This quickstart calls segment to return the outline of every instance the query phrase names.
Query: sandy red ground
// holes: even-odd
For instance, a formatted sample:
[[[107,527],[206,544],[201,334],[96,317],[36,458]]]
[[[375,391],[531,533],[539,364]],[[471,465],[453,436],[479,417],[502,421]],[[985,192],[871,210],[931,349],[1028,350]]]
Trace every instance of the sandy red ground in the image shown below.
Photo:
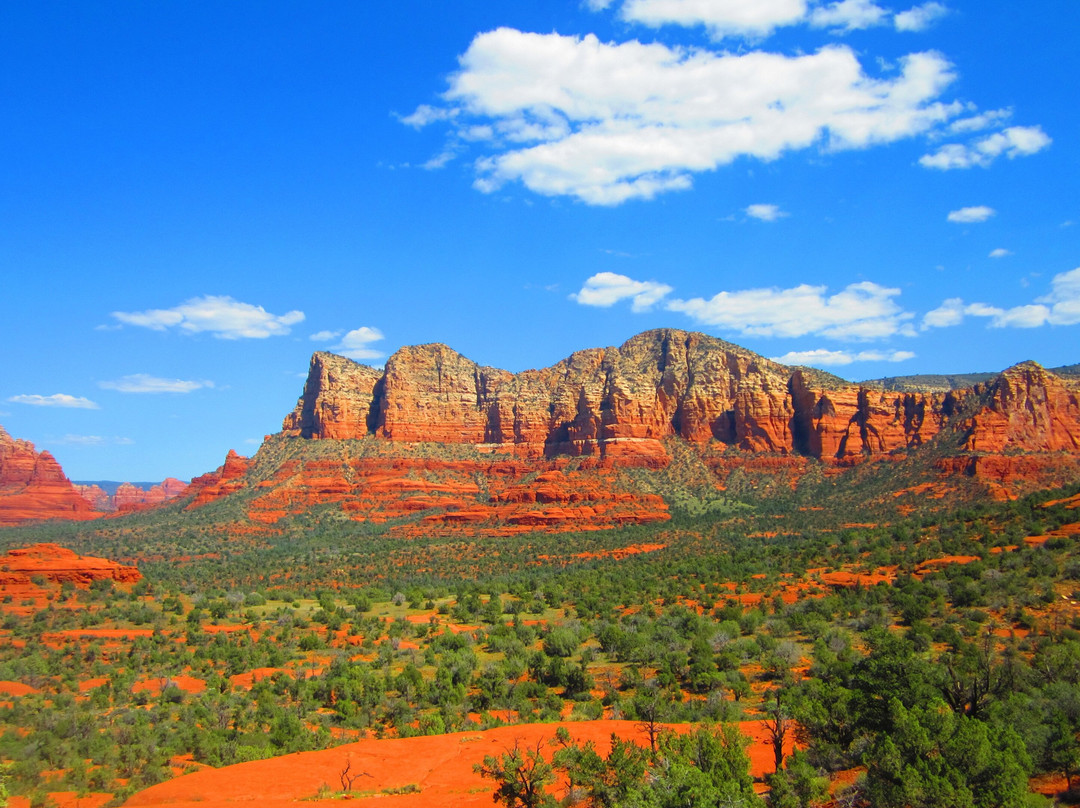
[[[20,682],[12,681],[0,681],[0,695],[20,696],[34,694],[39,692],[36,688]]]
[[[297,754],[217,769],[207,769],[157,785],[132,797],[124,804],[130,808],[157,806],[176,808],[236,808],[237,804],[284,808],[302,800],[311,807],[341,805],[340,799],[311,800],[325,783],[333,792],[341,789],[339,775],[350,760],[353,772],[369,772],[354,781],[352,795],[369,795],[373,804],[405,808],[481,808],[492,806],[493,784],[473,772],[473,765],[482,762],[485,755],[499,755],[517,741],[526,746],[545,743],[554,736],[558,724],[534,724],[504,727],[491,730],[388,740],[365,740],[327,750]],[[607,753],[611,733],[643,744],[647,741],[634,721],[597,721],[565,724],[577,741],[593,741],[602,755]],[[743,721],[740,729],[753,740],[749,749],[754,775],[760,776],[772,771],[773,759],[764,723]],[[421,789],[418,793],[389,796],[379,792],[413,784]],[[678,732],[690,729],[686,725],[674,727]]]
[[[204,680],[184,675],[169,677],[154,677],[137,681],[132,687],[132,692],[146,691],[158,695],[171,684],[188,693],[201,693],[207,688]]]

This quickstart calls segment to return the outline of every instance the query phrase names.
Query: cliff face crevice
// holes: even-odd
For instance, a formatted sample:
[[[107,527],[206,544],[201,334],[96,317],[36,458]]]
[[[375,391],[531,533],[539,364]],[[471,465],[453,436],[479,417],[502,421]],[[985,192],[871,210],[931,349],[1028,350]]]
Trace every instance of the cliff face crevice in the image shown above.
[[[933,438],[955,409],[955,394],[885,392],[832,381],[822,387],[821,375],[783,366],[738,347],[705,335],[666,329],[642,333],[617,348],[579,350],[550,368],[513,373],[479,365],[440,343],[398,350],[380,371],[322,352],[314,355],[303,395],[283,424],[284,434],[317,439],[376,437],[395,442],[473,444],[511,452],[521,457],[592,456],[653,465],[668,461],[662,441],[675,436],[697,444],[717,441],[743,451],[801,455],[849,465],[863,459],[917,446]]]
[[[677,437],[699,446],[720,444],[747,457],[759,455],[813,458],[839,470],[887,456],[899,456],[935,441],[944,447],[938,467],[989,480],[1003,491],[1016,489],[1012,482],[1054,463],[1029,456],[1021,465],[1007,455],[1080,451],[1080,410],[1076,388],[1031,362],[1007,370],[996,379],[964,390],[896,391],[848,383],[811,369],[785,367],[730,343],[702,334],[665,329],[638,334],[619,347],[580,350],[549,368],[513,373],[481,366],[441,344],[402,348],[378,371],[329,354],[315,354],[301,400],[284,423],[285,433],[312,439],[369,437],[404,443],[470,444],[526,459],[595,458],[603,463],[662,467],[670,461],[664,441]]]
[[[619,347],[579,350],[551,367],[514,373],[483,366],[438,343],[402,348],[377,370],[328,353],[315,353],[300,399],[269,446],[250,460],[231,452],[221,468],[191,482],[188,509],[235,495],[253,524],[269,531],[282,520],[333,503],[350,520],[387,523],[391,535],[510,535],[532,531],[592,530],[668,519],[668,504],[655,492],[678,479],[733,492],[797,487],[802,482],[838,481],[856,465],[873,475],[866,463],[910,461],[903,478],[947,490],[979,483],[993,496],[1006,497],[1080,477],[1080,409],[1076,387],[1033,364],[1014,367],[985,384],[964,390],[890,391],[879,386],[851,384],[812,369],[786,367],[717,338],[673,330],[640,333]],[[352,446],[308,446],[304,440],[356,440]],[[654,478],[624,469],[664,470]]]

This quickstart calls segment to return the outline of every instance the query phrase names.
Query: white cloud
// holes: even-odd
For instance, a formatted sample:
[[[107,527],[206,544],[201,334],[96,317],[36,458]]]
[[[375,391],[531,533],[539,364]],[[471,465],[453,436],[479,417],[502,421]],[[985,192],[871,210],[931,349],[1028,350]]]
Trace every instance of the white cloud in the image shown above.
[[[1007,257],[1013,254],[1010,250],[1003,248],[996,248],[990,252],[988,257],[997,259]]]
[[[625,20],[656,27],[666,24],[690,26],[704,25],[715,40],[729,36],[760,37],[768,35],[777,27],[795,24],[804,20],[807,12],[806,0],[706,0],[626,0],[619,14]],[[604,8],[611,4],[607,2],[599,7]]]
[[[44,441],[51,445],[61,445],[91,447],[133,445],[134,441],[130,438],[124,437],[105,437],[93,435],[82,435],[68,434],[63,437]]]
[[[456,157],[457,152],[453,149],[447,148],[431,158],[421,165],[421,168],[428,170],[437,170],[444,167]]]
[[[1051,282],[1051,292],[1036,299],[1033,303],[1004,308],[979,302],[965,305],[961,299],[955,298],[945,301],[942,306],[928,313],[923,319],[922,328],[958,326],[966,316],[989,319],[991,328],[1034,328],[1046,325],[1064,326],[1080,324],[1080,267],[1069,271],[1055,275]]]
[[[1051,311],[1048,319],[1051,324],[1058,325],[1072,325],[1080,323],[1080,267],[1070,271],[1055,275],[1051,282],[1052,291],[1046,296],[1038,298],[1036,302],[1051,306]]]
[[[872,0],[836,0],[829,2],[798,0],[624,0],[620,10],[620,18],[653,27],[670,24],[688,27],[704,26],[714,40],[735,37],[754,39],[766,37],[777,28],[807,23],[814,27],[838,29],[844,32],[886,24],[892,20],[898,31],[922,31],[948,11],[940,2],[929,2],[895,15]],[[585,0],[585,6],[594,11],[601,11],[613,5],[615,0]]]
[[[589,204],[612,205],[691,187],[694,173],[714,170],[743,156],[771,161],[790,151],[817,147],[835,151],[891,142],[923,133],[962,112],[966,107],[937,100],[954,77],[951,66],[939,53],[918,53],[902,58],[898,73],[886,79],[868,76],[851,47],[834,45],[809,54],[788,55],[758,51],[734,53],[668,47],[659,43],[602,43],[593,35],[582,37],[527,33],[504,28],[477,35],[464,55],[443,99],[457,139],[486,125],[492,136],[476,143],[490,152],[476,160],[476,188],[489,193],[509,182],[520,182],[538,194],[575,197]],[[644,1],[624,5],[624,13],[644,14],[645,8],[696,9],[744,8],[757,15],[766,4]]]
[[[938,2],[928,2],[918,6],[914,7],[907,11],[897,13],[894,18],[894,25],[898,31],[917,32],[925,30],[948,13],[947,7]]]
[[[1046,306],[1034,304],[1028,304],[1014,307],[994,315],[991,325],[998,328],[1010,327],[1027,328],[1033,328],[1041,326],[1048,322],[1052,311]]]
[[[304,314],[299,311],[291,311],[283,315],[274,315],[265,311],[262,307],[237,301],[228,296],[215,296],[209,295],[191,299],[170,309],[156,309],[139,312],[113,312],[112,316],[124,324],[144,327],[159,331],[175,327],[186,333],[210,332],[221,339],[262,338],[289,334],[292,326],[304,320]]]
[[[99,407],[96,403],[84,397],[79,397],[59,393],[46,396],[35,394],[14,395],[8,398],[9,402],[38,406],[87,409],[98,409]]]
[[[453,110],[443,108],[439,108],[424,104],[419,106],[414,112],[407,116],[396,116],[401,122],[414,128],[420,128],[436,121],[446,120],[455,114]]]
[[[824,349],[816,349],[807,351],[793,351],[779,357],[775,357],[771,360],[786,365],[829,366],[841,366],[851,364],[855,362],[874,361],[897,362],[910,360],[916,356],[912,351],[864,351],[855,353],[846,351],[832,351]]]
[[[892,299],[900,294],[900,289],[884,287],[872,282],[850,284],[838,294],[826,295],[826,287],[805,284],[789,289],[765,288],[719,293],[709,299],[672,300],[666,305],[669,310],[683,312],[699,323],[715,326],[749,336],[799,337],[811,334],[838,339],[866,340],[886,338],[898,334],[910,336],[915,333],[910,321],[914,315],[902,310]]]
[[[1014,126],[984,138],[975,144],[975,148],[989,159],[993,159],[1003,154],[1012,159],[1037,153],[1050,145],[1053,140],[1038,126]]]
[[[99,387],[125,393],[188,393],[201,389],[214,387],[213,381],[205,381],[185,380],[160,378],[145,374],[131,374],[114,381],[105,381],[99,382]]]
[[[309,340],[322,342],[334,340],[341,335],[341,331],[322,330],[309,336]]]
[[[1022,127],[1014,126],[984,137],[968,145],[958,144],[948,144],[939,148],[935,153],[921,156],[919,162],[923,167],[940,170],[950,170],[989,166],[1000,156],[1005,155],[1010,159],[1032,155],[1048,147],[1053,141],[1039,126]]]
[[[947,216],[947,221],[953,223],[979,223],[984,222],[996,214],[995,210],[987,206],[970,206],[949,212]]]
[[[886,23],[890,13],[870,0],[841,0],[830,4],[814,8],[810,14],[809,19],[811,26],[826,28],[839,28],[845,31],[864,29]]]
[[[745,213],[752,218],[767,222],[773,222],[789,215],[774,204],[753,204],[745,208]]]
[[[996,110],[991,110],[966,118],[956,120],[949,125],[948,131],[955,134],[967,133],[979,131],[997,126],[1010,118],[1014,111],[1008,107]]]
[[[647,310],[672,291],[672,287],[653,281],[636,281],[624,275],[610,272],[600,272],[588,278],[580,291],[569,296],[579,304],[600,307],[609,307],[622,300],[630,299],[632,311],[639,312]]]
[[[383,357],[384,353],[369,347],[371,343],[383,340],[384,336],[378,329],[365,326],[346,333],[338,345],[334,346],[333,350],[340,355],[356,360],[371,360]]]
[[[964,313],[964,304],[962,298],[952,298],[943,302],[941,306],[926,313],[923,318],[921,328],[925,330],[932,328],[951,327],[959,324],[963,321]]]

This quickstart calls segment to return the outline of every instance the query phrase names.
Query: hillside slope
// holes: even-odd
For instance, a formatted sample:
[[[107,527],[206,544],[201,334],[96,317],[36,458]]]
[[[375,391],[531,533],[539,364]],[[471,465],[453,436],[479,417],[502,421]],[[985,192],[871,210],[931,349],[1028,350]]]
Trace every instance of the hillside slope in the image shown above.
[[[269,437],[252,460],[232,454],[220,469],[192,482],[189,510],[227,499],[232,517],[267,530],[282,520],[329,507],[348,520],[387,523],[400,535],[505,535],[522,532],[598,529],[666,520],[677,502],[769,496],[801,489],[809,496],[841,495],[846,483],[877,478],[878,500],[909,508],[953,493],[1002,499],[1080,478],[1080,408],[1077,385],[1029,362],[1013,367],[984,384],[945,392],[895,392],[847,383],[823,373],[783,366],[726,342],[700,334],[658,329],[640,334],[618,348],[582,350],[549,368],[515,374],[479,365],[440,343],[400,349],[380,371],[322,351],[313,356],[303,393],[278,434]]]

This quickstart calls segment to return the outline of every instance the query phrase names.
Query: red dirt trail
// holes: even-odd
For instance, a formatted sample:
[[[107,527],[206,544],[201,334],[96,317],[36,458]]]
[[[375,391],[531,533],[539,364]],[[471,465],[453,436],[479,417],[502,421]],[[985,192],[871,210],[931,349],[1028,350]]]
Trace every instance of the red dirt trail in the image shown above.
[[[490,808],[494,785],[473,772],[473,764],[481,763],[485,755],[499,755],[518,741],[527,748],[543,741],[545,754],[550,759],[551,749],[546,743],[564,725],[578,742],[593,741],[601,754],[607,754],[611,732],[644,745],[646,738],[635,722],[606,720],[580,723],[516,725],[481,731],[400,739],[364,740],[326,750],[300,753],[216,769],[207,769],[162,783],[133,796],[125,804],[126,808],[237,808],[239,804],[264,808],[341,807],[341,798],[313,799],[324,783],[334,792],[341,790],[339,775],[350,760],[353,772],[368,772],[371,776],[357,777],[352,788],[353,804],[373,804],[394,808],[425,808],[435,805],[445,808]],[[748,749],[755,777],[772,771],[773,758],[763,722],[742,722],[739,729],[753,741]],[[379,792],[411,785],[419,786],[419,793],[388,795]],[[689,725],[676,725],[671,728],[688,732]]]

